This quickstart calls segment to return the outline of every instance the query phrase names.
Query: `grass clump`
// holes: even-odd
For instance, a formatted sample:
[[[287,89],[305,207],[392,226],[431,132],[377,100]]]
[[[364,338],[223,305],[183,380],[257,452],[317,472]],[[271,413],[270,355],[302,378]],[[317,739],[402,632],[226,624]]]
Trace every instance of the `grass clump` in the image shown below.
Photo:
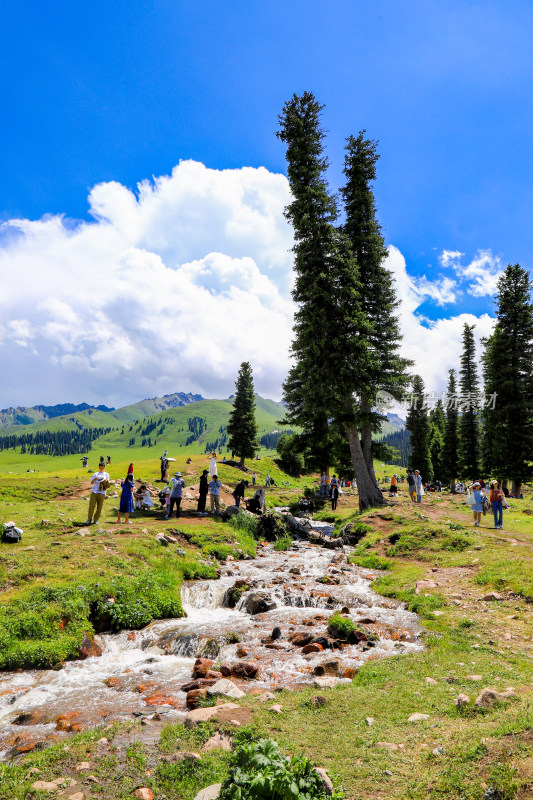
[[[352,637],[356,630],[356,627],[352,620],[339,614],[341,613],[336,612],[329,618],[328,630],[335,633],[339,638],[348,640]]]
[[[292,544],[292,538],[288,533],[282,537],[276,540],[274,544],[274,549],[277,551],[285,551],[289,550]]]
[[[229,520],[228,524],[235,530],[246,533],[253,538],[257,540],[257,535],[259,520],[258,516],[239,510],[238,514],[233,515]]]
[[[391,568],[394,562],[386,558],[374,553],[366,553],[368,554],[352,556],[349,560],[351,563],[364,568],[378,570],[387,570]]]

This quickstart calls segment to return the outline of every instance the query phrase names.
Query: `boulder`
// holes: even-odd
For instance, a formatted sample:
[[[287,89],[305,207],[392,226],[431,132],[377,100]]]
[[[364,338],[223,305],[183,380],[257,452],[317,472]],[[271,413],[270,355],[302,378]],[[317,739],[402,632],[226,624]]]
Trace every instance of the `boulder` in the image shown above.
[[[303,647],[309,644],[314,638],[312,633],[306,632],[297,632],[292,634],[288,637],[289,641],[296,647]]]
[[[207,687],[202,688],[194,689],[187,692],[186,698],[186,702],[187,708],[191,709],[195,709],[201,707],[201,701],[206,699],[207,695]]]
[[[408,718],[407,722],[416,722],[425,721],[430,718],[428,714],[419,713],[418,712],[411,714]]]
[[[421,580],[416,582],[415,595],[419,595],[422,590],[432,589],[437,588],[437,584],[431,580]]]
[[[139,800],[153,800],[154,796],[153,792],[150,788],[146,787],[141,787],[134,791],[133,796]]]
[[[282,634],[280,627],[276,626],[273,630],[271,636],[271,640],[274,641],[280,638],[281,638]]]
[[[221,678],[213,685],[207,688],[207,693],[213,695],[223,695],[235,699],[240,699],[246,694],[238,688],[234,683],[226,678]]]
[[[479,708],[489,708],[498,702],[503,702],[510,699],[516,698],[517,696],[514,690],[510,687],[502,692],[488,688],[484,688],[474,702],[474,705]]]
[[[316,653],[323,652],[323,648],[321,644],[315,643],[309,643],[302,648],[302,654],[311,654]]]
[[[232,664],[231,671],[232,676],[244,680],[252,680],[256,678],[258,673],[258,665],[252,662],[248,662],[240,661]]]
[[[156,534],[155,539],[158,543],[164,547],[168,547],[169,543],[165,537],[163,533],[160,533]]]
[[[356,546],[366,534],[367,530],[360,524],[356,524],[349,522],[341,530],[340,537],[345,545]]]
[[[274,601],[269,593],[265,591],[255,591],[248,595],[245,601],[245,609],[249,614],[253,615],[269,611],[277,607],[277,603]]]
[[[224,733],[217,732],[202,746],[201,750],[205,753],[215,751],[213,750],[231,751],[232,747],[232,742],[231,737]]]
[[[495,592],[490,592],[483,597],[483,600],[488,602],[493,601],[502,601],[504,598],[499,594]]]
[[[91,634],[85,631],[83,639],[79,647],[79,654],[78,656],[82,661],[90,657],[98,657],[102,655],[102,648],[94,640]]]
[[[184,723],[185,727],[190,728],[214,718],[223,710],[230,710],[239,708],[240,707],[233,703],[226,703],[221,705],[210,707],[196,709],[188,712],[185,717]]]
[[[217,783],[205,788],[195,795],[194,800],[216,800],[219,796],[222,787],[222,783]]]
[[[316,677],[313,682],[315,686],[321,689],[335,688],[340,682],[340,679],[336,677]]]
[[[205,678],[209,670],[210,670],[214,663],[212,660],[205,658],[197,658],[193,668],[192,679],[201,678]]]

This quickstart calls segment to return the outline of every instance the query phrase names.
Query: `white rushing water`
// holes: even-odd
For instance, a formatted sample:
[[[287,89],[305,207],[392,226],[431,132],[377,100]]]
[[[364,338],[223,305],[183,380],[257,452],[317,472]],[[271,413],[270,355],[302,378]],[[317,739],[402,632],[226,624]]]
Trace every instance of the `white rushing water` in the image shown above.
[[[239,648],[246,648],[245,660],[254,660],[259,666],[259,678],[252,685],[265,687],[292,686],[313,681],[313,668],[324,661],[339,657],[347,667],[358,668],[366,659],[422,649],[417,618],[402,606],[378,595],[371,588],[370,571],[331,563],[335,552],[303,543],[286,552],[277,552],[271,546],[260,548],[256,560],[227,563],[219,580],[189,582],[182,587],[182,599],[187,617],[154,622],[141,631],[96,636],[104,651],[101,657],[69,662],[59,671],[52,670],[0,673],[0,752],[6,753],[18,736],[45,739],[56,732],[56,720],[61,715],[75,713],[83,726],[160,708],[176,718],[185,708],[185,693],[179,688],[190,680],[195,657],[201,652],[219,662],[236,660]],[[325,633],[328,615],[343,607],[348,607],[352,621],[369,617],[376,622],[370,629],[378,632],[380,640],[371,650],[357,645],[305,656],[286,640],[291,631],[308,631],[316,635]],[[277,606],[270,611],[252,617],[246,610],[246,600],[255,591],[265,592]],[[225,593],[240,578],[252,588],[243,594],[235,609],[223,607]],[[283,634],[275,650],[266,647],[270,632],[278,625]],[[152,706],[145,701],[153,695],[173,696],[177,702],[171,706],[157,699]],[[21,714],[34,713],[30,726],[13,724]],[[340,581],[339,585],[322,585],[316,579],[327,574]],[[240,636],[240,643],[227,644],[228,633]]]

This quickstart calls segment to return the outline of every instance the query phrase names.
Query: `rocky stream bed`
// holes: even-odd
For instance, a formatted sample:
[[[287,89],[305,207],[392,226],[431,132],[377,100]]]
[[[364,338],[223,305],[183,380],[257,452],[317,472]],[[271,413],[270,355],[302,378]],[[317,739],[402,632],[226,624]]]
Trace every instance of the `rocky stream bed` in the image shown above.
[[[319,686],[349,681],[363,661],[423,648],[417,617],[400,604],[380,596],[371,590],[372,572],[346,563],[349,547],[328,548],[304,540],[294,542],[288,551],[276,551],[272,544],[258,546],[256,559],[224,562],[219,579],[190,582],[183,585],[182,598],[187,617],[154,622],[142,630],[96,636],[102,655],[68,663],[60,670],[38,670],[0,673],[0,757],[6,760],[87,727],[117,720],[143,716],[179,720],[203,701],[210,687],[226,676],[242,691],[271,692],[281,688],[293,688],[316,681]],[[355,622],[358,632],[350,644],[328,630],[329,617],[336,611]]]

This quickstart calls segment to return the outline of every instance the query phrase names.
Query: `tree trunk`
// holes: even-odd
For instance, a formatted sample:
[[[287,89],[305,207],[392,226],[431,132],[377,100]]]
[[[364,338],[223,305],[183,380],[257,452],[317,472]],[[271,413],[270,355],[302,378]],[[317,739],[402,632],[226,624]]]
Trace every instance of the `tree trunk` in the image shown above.
[[[363,424],[361,427],[361,445],[363,454],[370,478],[376,487],[378,487],[374,469],[372,453],[372,427],[368,424]],[[371,410],[371,406],[369,402],[365,400],[361,400],[361,413],[369,413]]]
[[[511,490],[517,499],[519,496],[521,491],[522,481],[521,479],[513,479],[512,484],[512,488]]]
[[[350,447],[355,477],[357,485],[359,501],[359,508],[361,511],[374,506],[381,506],[386,504],[382,494],[375,481],[370,475],[356,427],[353,423],[346,423],[346,430]]]

